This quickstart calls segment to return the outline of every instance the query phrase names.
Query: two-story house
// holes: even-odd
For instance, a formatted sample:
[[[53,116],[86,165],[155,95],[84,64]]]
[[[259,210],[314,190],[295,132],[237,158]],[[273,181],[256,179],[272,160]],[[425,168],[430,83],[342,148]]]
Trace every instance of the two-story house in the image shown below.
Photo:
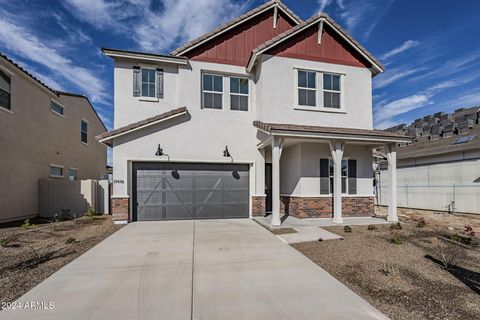
[[[86,96],[57,91],[47,86],[4,55],[0,53],[0,222],[22,219],[38,215],[38,179],[62,179],[67,180],[98,179],[106,173],[107,147],[96,140],[95,136],[107,131],[104,125]]]
[[[342,222],[342,215],[373,215],[373,196],[372,147],[387,144],[392,185],[395,189],[395,145],[411,138],[372,129],[372,78],[385,68],[368,52],[327,15],[321,14],[303,21],[280,1],[271,1],[165,55],[135,52],[103,48],[103,53],[114,60],[115,130],[97,137],[100,141],[113,147],[113,183],[112,212],[117,222],[145,220],[240,218],[271,213],[273,225],[280,225],[280,213],[286,213],[298,217],[332,217],[334,222]],[[395,193],[391,193],[389,220],[396,221]]]

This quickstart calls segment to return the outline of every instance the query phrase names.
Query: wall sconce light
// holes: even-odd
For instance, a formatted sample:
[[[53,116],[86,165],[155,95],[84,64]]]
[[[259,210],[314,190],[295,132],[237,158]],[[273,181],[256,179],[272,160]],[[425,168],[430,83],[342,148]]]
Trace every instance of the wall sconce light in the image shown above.
[[[169,159],[167,160],[170,161],[170,156],[168,154],[164,153],[162,148],[161,148],[160,144],[158,144],[158,148],[155,154],[155,155],[161,157],[161,156],[165,156]]]
[[[232,162],[233,162],[233,158],[229,152],[228,147],[229,146],[225,146],[225,150],[223,152],[223,156],[226,157],[230,157]]]

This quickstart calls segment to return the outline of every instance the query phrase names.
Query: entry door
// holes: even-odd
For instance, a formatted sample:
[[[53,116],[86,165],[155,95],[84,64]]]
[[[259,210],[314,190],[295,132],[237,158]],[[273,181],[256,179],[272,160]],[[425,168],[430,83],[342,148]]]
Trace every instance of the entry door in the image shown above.
[[[154,220],[208,219],[237,218],[247,218],[249,214],[249,166],[233,164],[200,164],[178,163],[133,163],[133,190],[134,197],[133,220],[143,221]]]

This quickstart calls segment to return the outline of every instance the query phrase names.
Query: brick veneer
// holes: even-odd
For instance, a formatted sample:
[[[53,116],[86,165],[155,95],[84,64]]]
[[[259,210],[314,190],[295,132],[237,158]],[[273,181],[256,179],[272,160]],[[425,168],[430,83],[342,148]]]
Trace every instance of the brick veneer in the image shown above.
[[[281,196],[281,212],[300,218],[325,217],[333,217],[333,197],[295,197]],[[374,212],[374,197],[342,197],[342,216],[371,216]]]
[[[266,213],[266,196],[252,196],[252,216],[264,216]]]
[[[114,221],[128,221],[129,213],[129,198],[112,198],[112,217]]]

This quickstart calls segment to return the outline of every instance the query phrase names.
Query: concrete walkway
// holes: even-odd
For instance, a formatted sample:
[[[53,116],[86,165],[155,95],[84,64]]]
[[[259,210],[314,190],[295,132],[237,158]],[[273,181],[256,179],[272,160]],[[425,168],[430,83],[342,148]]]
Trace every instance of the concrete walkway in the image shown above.
[[[60,319],[64,320],[83,319],[223,319],[387,319],[365,301],[308,259],[252,220],[231,220],[155,222],[139,222],[128,225],[50,277],[18,300],[22,304],[26,302],[54,302],[54,310],[0,310],[0,319]]]
[[[263,225],[269,229],[276,228],[286,228],[307,227],[311,226],[326,227],[330,226],[359,225],[368,225],[387,224],[391,224],[391,223],[382,218],[372,217],[343,217],[343,223],[338,224],[333,222],[331,218],[305,218],[301,219],[291,216],[287,216],[285,220],[282,223],[281,227],[271,227],[271,215],[266,217],[255,217],[254,219],[259,223]]]

